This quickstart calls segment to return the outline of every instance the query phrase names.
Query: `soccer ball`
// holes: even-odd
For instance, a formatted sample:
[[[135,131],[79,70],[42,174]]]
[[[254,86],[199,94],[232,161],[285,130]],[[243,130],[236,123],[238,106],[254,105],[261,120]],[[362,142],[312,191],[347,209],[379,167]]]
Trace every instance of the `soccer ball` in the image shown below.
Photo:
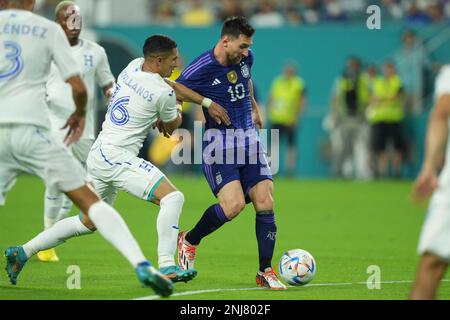
[[[314,277],[316,270],[316,265],[315,260],[312,255],[308,252],[304,250],[300,249],[293,249],[284,253],[280,260],[279,268],[279,272],[281,276],[288,284],[296,286],[301,286],[306,284],[310,282]]]

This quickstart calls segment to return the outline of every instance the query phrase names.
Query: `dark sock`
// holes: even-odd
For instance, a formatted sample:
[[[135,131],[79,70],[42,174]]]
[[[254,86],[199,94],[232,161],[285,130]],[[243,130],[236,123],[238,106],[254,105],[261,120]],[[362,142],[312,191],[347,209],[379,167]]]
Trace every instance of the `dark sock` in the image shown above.
[[[219,228],[224,224],[229,221],[220,205],[221,204],[215,204],[206,210],[201,218],[192,230],[187,233],[186,239],[190,244],[194,245],[198,245],[202,239]]]
[[[269,211],[262,211],[256,213],[256,234],[258,243],[259,263],[259,268],[261,272],[265,272],[265,268],[270,268],[271,266],[272,259],[275,245],[277,228],[275,222],[274,214],[273,209]]]

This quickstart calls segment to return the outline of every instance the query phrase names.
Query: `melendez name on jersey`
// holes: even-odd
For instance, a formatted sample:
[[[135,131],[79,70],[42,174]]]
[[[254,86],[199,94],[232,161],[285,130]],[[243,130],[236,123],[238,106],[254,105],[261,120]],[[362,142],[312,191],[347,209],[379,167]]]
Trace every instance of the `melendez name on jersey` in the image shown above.
[[[238,64],[226,66],[221,65],[214,56],[214,50],[211,49],[201,55],[190,64],[182,73],[176,81],[186,86],[202,95],[211,99],[219,104],[226,109],[229,115],[233,128],[246,130],[255,128],[252,118],[252,109],[249,86],[249,82],[251,79],[251,68],[253,64],[254,57],[253,52],[249,49],[249,55]],[[206,121],[206,129],[217,128],[222,130],[227,129],[224,125],[218,125],[209,115],[206,109],[203,108]]]

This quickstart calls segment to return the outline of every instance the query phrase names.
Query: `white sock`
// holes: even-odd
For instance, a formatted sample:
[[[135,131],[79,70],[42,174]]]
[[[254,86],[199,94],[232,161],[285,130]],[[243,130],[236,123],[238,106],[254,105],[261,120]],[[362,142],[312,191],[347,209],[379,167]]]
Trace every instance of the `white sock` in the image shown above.
[[[73,237],[91,233],[93,232],[83,225],[78,216],[74,216],[62,220],[56,223],[50,228],[39,234],[34,238],[24,245],[23,244],[23,248],[28,258],[40,251],[52,248],[57,246],[63,243],[68,239]]]
[[[64,193],[63,195],[61,207],[57,218],[58,221],[68,217],[70,211],[71,211],[73,203],[72,202]]]
[[[158,260],[159,268],[175,265],[174,255],[177,248],[177,238],[179,230],[179,219],[181,214],[184,201],[184,195],[179,191],[175,191],[164,197],[160,202],[160,209],[157,220],[158,242]]]
[[[58,217],[62,206],[63,200],[63,193],[57,193],[51,194],[47,188],[45,192],[44,209],[44,225],[45,229],[49,229],[58,221],[59,221]]]
[[[131,263],[133,267],[137,267],[138,264],[147,261],[142,252],[138,244],[129,230],[125,222],[116,210],[104,202],[100,201],[91,206],[89,210],[89,216],[92,221],[102,236],[108,241]]]

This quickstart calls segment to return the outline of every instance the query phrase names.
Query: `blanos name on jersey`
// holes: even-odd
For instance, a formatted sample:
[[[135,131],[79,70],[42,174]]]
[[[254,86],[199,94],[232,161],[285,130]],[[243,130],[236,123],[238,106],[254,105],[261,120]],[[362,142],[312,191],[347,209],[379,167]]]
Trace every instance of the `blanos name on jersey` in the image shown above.
[[[46,39],[48,29],[40,26],[32,26],[24,24],[23,25],[19,24],[7,24],[3,25],[0,25],[0,35],[3,34],[30,35],[34,37],[42,39]]]

